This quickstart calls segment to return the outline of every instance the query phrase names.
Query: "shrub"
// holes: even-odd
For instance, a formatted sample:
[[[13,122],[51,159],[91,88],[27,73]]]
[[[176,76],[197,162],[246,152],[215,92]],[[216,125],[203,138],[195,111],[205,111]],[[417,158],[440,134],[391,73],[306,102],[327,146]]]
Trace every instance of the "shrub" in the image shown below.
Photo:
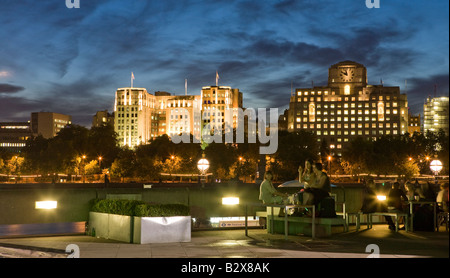
[[[96,199],[91,207],[91,211],[96,212],[114,214],[132,216],[134,216],[135,212],[135,208],[137,205],[144,204],[144,202],[135,200],[123,200],[105,199],[99,200],[101,199]]]
[[[189,207],[184,205],[178,204],[141,204],[136,206],[135,211],[135,216],[144,217],[159,217],[180,216],[186,216],[190,215]]]
[[[186,216],[190,215],[189,207],[185,205],[179,204],[148,204],[142,201],[132,200],[125,200],[103,199],[94,199],[91,205],[91,211],[96,212],[114,214],[131,216],[146,217],[158,217],[181,216]]]

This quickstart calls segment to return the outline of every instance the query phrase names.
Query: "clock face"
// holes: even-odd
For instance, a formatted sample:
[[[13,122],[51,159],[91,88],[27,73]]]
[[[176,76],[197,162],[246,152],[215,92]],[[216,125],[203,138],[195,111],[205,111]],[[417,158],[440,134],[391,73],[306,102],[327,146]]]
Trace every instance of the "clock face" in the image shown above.
[[[354,77],[354,69],[350,68],[342,68],[339,73],[341,81],[348,82],[353,81]]]

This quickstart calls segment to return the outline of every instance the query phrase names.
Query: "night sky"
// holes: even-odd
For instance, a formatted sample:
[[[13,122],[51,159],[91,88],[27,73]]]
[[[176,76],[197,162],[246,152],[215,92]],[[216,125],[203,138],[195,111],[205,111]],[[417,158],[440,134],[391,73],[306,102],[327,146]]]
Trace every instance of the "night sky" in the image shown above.
[[[149,92],[166,91],[179,95],[184,94],[185,79],[188,79],[188,93],[199,95],[202,86],[214,85],[217,70],[220,77],[219,84],[239,89],[244,95],[244,107],[263,108],[278,107],[281,114],[288,106],[292,83],[294,88],[301,88],[327,85],[328,66],[344,60],[353,60],[367,66],[369,84],[378,85],[382,79],[385,86],[400,86],[402,94],[407,91],[410,111],[415,114],[422,113],[424,101],[429,95],[433,96],[435,84],[438,96],[449,95],[449,2],[442,0],[380,0],[381,8],[368,9],[364,0],[330,0],[240,1],[223,0],[209,1],[80,0],[81,8],[67,9],[64,0],[39,1],[11,0],[0,0],[0,121],[29,121],[31,112],[48,111],[72,115],[74,123],[89,126],[96,111],[113,109],[114,93],[117,88],[130,86],[131,71],[135,76],[134,87],[145,87]]]

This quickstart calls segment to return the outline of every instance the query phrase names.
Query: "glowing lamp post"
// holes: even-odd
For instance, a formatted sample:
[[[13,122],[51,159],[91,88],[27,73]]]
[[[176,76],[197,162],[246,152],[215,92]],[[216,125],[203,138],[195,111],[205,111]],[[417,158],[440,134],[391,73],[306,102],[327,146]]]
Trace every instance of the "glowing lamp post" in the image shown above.
[[[197,164],[197,168],[198,168],[200,172],[202,177],[201,178],[202,185],[204,184],[206,173],[209,168],[209,161],[206,159],[204,154],[203,154],[201,159],[199,160]]]
[[[430,166],[431,171],[434,173],[435,177],[435,183],[437,183],[437,177],[438,173],[442,170],[443,166],[441,161],[437,159],[431,161]]]

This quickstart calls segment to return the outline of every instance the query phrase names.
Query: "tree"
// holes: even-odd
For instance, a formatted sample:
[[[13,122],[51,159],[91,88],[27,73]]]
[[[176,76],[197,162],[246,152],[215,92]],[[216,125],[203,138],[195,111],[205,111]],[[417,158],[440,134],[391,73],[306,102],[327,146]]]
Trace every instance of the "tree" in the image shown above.
[[[278,141],[278,151],[269,158],[269,166],[273,173],[276,180],[282,181],[291,180],[298,178],[298,168],[301,164],[303,167],[305,160],[310,159],[317,160],[318,146],[316,136],[310,132],[302,131],[294,132],[280,131]]]
[[[90,175],[99,174],[100,173],[100,169],[99,164],[97,160],[92,160],[84,166],[85,173],[86,175]]]
[[[111,175],[114,176],[121,178],[123,183],[126,177],[130,177],[133,176],[135,170],[136,162],[136,158],[135,153],[131,150],[125,147],[120,152],[117,157],[114,161],[111,166]]]

